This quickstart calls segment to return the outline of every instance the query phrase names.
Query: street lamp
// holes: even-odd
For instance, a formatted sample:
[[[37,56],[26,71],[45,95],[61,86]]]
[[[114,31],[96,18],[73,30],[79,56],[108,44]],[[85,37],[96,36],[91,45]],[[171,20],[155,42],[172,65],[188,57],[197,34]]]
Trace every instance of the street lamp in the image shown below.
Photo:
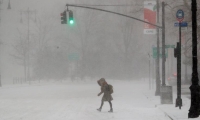
[[[192,85],[190,86],[191,96],[191,104],[188,115],[188,118],[195,118],[199,117],[200,113],[200,96],[199,92],[200,94],[200,89],[198,76],[197,65],[198,61],[197,56],[197,4],[196,0],[192,0],[191,6],[192,16],[192,58],[193,62],[192,73]]]
[[[30,22],[31,18],[30,20],[30,15],[34,13],[35,14],[35,18],[34,22],[36,22],[36,10],[34,11],[29,10],[29,7],[28,10],[22,11],[20,11],[21,17],[20,23],[21,22],[22,24],[22,13],[24,13],[28,15],[27,18],[28,16],[28,29],[27,33],[28,31],[27,43],[28,41],[27,45],[28,49],[27,50],[27,56],[24,57],[27,57],[27,65],[28,69],[27,72],[27,76],[25,76],[25,80],[28,80],[29,82],[29,84],[31,84],[30,81],[31,83],[30,78],[30,47],[29,49],[30,45]]]

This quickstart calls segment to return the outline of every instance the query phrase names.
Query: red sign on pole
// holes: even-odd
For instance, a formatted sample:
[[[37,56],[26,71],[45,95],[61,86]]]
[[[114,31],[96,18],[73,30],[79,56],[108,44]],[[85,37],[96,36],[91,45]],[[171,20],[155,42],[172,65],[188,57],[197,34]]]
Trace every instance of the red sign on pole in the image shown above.
[[[156,24],[156,1],[144,1],[144,21],[154,24]],[[150,25],[146,23],[144,25],[144,34],[156,34],[156,27],[152,25]]]

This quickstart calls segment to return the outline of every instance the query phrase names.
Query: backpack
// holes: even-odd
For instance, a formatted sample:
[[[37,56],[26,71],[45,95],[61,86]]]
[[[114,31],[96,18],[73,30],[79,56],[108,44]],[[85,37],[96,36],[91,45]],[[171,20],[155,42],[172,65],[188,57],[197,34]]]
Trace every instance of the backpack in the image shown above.
[[[109,84],[108,83],[108,87],[111,95],[113,92],[113,86]]]

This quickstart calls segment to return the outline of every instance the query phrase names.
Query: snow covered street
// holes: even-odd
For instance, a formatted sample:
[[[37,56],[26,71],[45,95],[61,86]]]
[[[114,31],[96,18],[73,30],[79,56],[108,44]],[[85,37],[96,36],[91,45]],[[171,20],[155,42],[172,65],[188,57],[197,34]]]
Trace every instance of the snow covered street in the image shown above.
[[[113,99],[114,97],[113,104],[114,113],[108,113],[109,108],[109,104],[106,102],[103,107],[102,112],[99,112],[95,109],[99,108],[102,95],[99,97],[96,95],[100,92],[100,88],[95,81],[93,82],[84,82],[64,83],[58,82],[55,84],[51,83],[47,84],[37,84],[18,86],[5,86],[0,89],[0,120],[81,120],[143,120],[170,120],[163,112],[156,108],[154,104],[146,98],[143,92],[148,91],[148,85],[143,81],[130,82],[128,81],[122,82],[118,81],[108,80],[108,83],[112,84],[114,88]]]
[[[192,118],[192,120],[200,120],[200,30],[200,0],[0,0],[0,120],[187,120]]]

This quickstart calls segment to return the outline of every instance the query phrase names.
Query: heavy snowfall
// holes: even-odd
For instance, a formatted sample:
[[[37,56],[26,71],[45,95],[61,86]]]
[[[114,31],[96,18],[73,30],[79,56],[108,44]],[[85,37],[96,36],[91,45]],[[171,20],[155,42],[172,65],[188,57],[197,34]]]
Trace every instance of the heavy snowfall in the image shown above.
[[[192,37],[191,0],[120,0],[0,0],[0,120],[103,120],[186,120],[191,106],[191,92],[189,88],[191,84],[192,72]],[[180,39],[176,14],[178,10],[184,10],[184,25],[181,29],[182,34]],[[109,85],[113,85],[112,101],[112,111],[108,112],[111,108],[108,100],[106,99],[102,108],[100,107],[102,100],[110,89],[105,88]],[[177,59],[174,53],[177,43],[181,38],[181,57],[179,66],[177,67]],[[200,1],[197,0],[197,30],[200,30]],[[163,29],[162,25],[163,15],[162,3],[165,3],[164,9],[165,31],[165,38],[163,38]],[[170,93],[164,95],[162,92],[162,86],[169,86],[171,89]],[[176,106],[177,98],[181,94],[182,104],[181,108]],[[181,73],[180,94],[177,78]],[[107,81],[99,85],[97,81],[103,78]],[[162,52],[163,39],[165,39],[165,48]],[[165,98],[172,102],[163,103]],[[197,31],[197,41],[199,41],[200,35]],[[181,65],[180,74],[176,69]],[[66,12],[66,21],[63,17]],[[163,56],[167,59],[163,62]],[[196,59],[200,60],[198,54]],[[101,108],[100,112],[96,109]],[[163,63],[166,67],[163,69]],[[151,20],[147,20],[148,16]],[[101,91],[103,93],[98,96]],[[192,118],[196,120],[200,118]]]

